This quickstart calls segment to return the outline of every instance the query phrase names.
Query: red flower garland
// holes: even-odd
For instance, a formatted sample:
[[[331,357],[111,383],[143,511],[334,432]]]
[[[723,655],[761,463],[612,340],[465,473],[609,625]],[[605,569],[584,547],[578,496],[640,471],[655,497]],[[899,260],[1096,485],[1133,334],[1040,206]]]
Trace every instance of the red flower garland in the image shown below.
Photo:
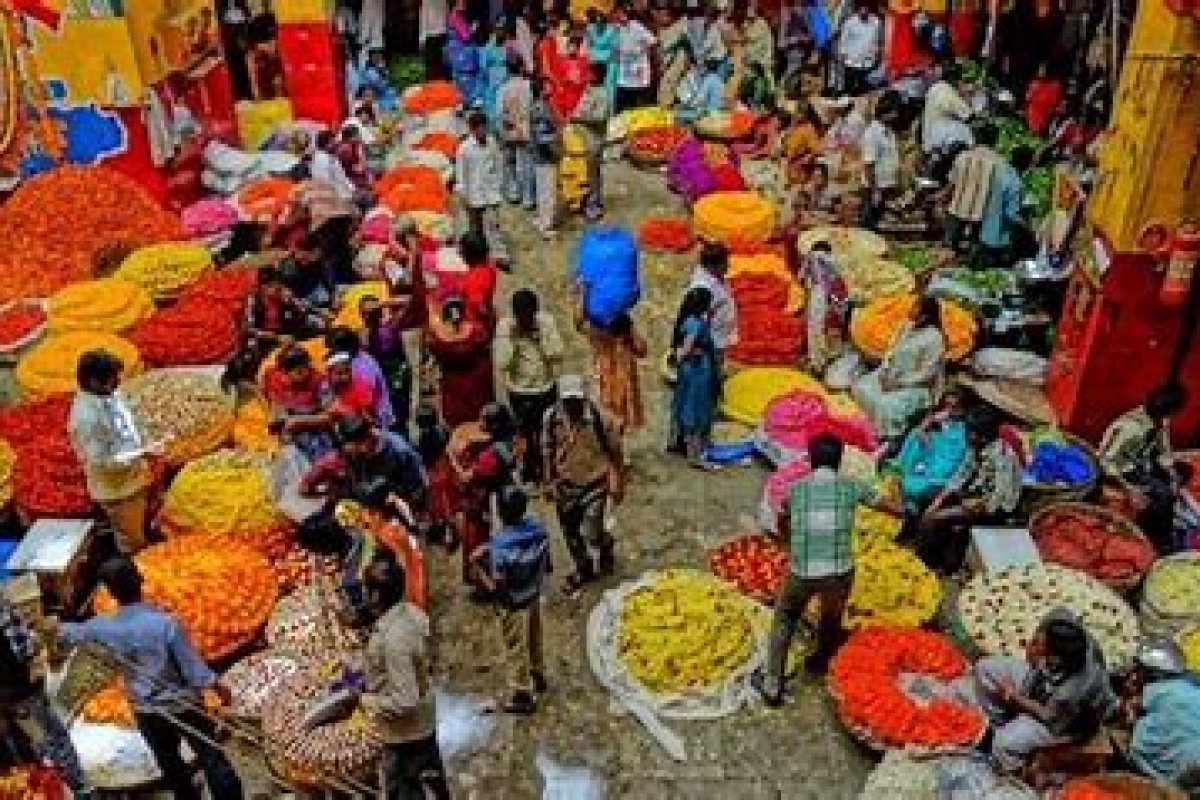
[[[788,569],[789,559],[788,554],[778,542],[760,534],[750,534],[732,540],[721,545],[711,553],[709,561],[711,571],[718,577],[733,585],[744,594],[763,603],[773,603]]]
[[[238,347],[238,328],[235,321],[236,311],[229,306],[213,302],[202,297],[195,297],[159,311],[127,333],[127,338],[136,345],[145,364],[152,367],[187,366],[199,366],[217,364],[229,359]]]
[[[659,252],[685,252],[693,246],[694,240],[690,221],[684,218],[672,217],[647,217],[639,226],[637,236],[639,244],[644,250]]]
[[[23,303],[17,303],[0,313],[0,346],[10,346],[21,341],[46,322],[46,314],[42,309],[34,305]]]
[[[15,405],[0,411],[0,435],[13,446],[16,456],[13,484],[15,506],[28,519],[48,517],[75,517],[87,515],[92,509],[92,502],[88,494],[83,470],[70,444],[67,431],[71,400],[69,396],[57,396]]]
[[[927,675],[947,682],[966,673],[968,663],[950,640],[936,633],[913,628],[869,627],[856,631],[833,659],[829,676],[829,685],[843,719],[847,724],[887,747],[917,746],[932,749],[971,746],[982,736],[986,721],[982,712],[973,707],[940,698],[922,705],[901,690],[898,680],[902,673]]]

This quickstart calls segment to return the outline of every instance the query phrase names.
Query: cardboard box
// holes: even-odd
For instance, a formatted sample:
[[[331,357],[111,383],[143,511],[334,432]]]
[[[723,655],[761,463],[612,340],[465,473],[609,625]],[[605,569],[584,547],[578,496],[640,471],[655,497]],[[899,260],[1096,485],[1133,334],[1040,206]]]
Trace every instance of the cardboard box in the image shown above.
[[[988,575],[995,575],[1011,567],[1042,563],[1036,546],[1026,528],[992,528],[978,527],[972,529],[966,563],[972,572],[982,572]]]
[[[15,574],[32,574],[37,578],[47,607],[56,609],[69,608],[83,589],[85,569],[97,543],[96,523],[89,519],[42,519],[34,523],[8,561],[8,569]]]

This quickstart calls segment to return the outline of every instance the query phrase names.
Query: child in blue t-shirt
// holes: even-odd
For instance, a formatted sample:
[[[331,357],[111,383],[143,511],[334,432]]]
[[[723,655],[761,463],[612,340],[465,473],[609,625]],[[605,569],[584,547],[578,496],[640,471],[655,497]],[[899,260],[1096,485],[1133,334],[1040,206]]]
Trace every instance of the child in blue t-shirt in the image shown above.
[[[503,646],[505,671],[510,693],[495,709],[509,713],[528,714],[536,710],[537,696],[547,691],[542,646],[540,603],[546,575],[549,570],[549,546],[546,530],[539,520],[528,514],[528,496],[521,487],[509,485],[500,490],[497,497],[497,509],[500,526],[490,539],[472,554],[471,562],[494,599]]]

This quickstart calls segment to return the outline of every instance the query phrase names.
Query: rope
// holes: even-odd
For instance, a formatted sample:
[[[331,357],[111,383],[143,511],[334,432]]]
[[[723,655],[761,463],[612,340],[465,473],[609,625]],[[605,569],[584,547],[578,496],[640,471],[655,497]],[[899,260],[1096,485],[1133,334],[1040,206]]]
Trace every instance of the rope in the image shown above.
[[[117,668],[137,677],[159,690],[177,690],[176,686],[161,680],[111,649],[97,643],[84,644],[86,658],[91,658],[110,668]],[[204,705],[184,698],[180,700],[184,710],[196,713],[213,724],[216,730],[226,730],[235,736],[256,746],[261,752],[266,753],[265,737],[257,730],[237,720],[212,714]],[[377,793],[377,789],[354,778],[337,775],[321,775],[332,789],[367,796]],[[155,712],[183,731],[207,745],[227,754],[225,748],[211,737],[183,720],[170,711],[159,710]],[[272,774],[290,791],[297,791],[298,787],[272,769]]]

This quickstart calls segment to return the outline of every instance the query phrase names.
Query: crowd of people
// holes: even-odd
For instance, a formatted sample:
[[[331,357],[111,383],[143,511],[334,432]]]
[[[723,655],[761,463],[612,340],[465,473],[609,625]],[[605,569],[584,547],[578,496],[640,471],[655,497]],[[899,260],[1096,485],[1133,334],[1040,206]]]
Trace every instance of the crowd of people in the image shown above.
[[[562,223],[557,169],[568,124],[583,135],[588,163],[584,217],[605,216],[605,145],[612,116],[656,102],[683,124],[735,108],[754,115],[753,130],[736,149],[743,163],[777,162],[781,239],[806,293],[804,363],[818,375],[848,349],[849,292],[829,242],[796,253],[794,231],[826,220],[880,227],[919,174],[937,185],[930,202],[944,208],[946,245],[984,265],[1007,267],[1036,244],[1035,223],[1023,205],[1022,175],[1036,163],[1064,160],[1085,174],[1093,162],[1099,111],[1045,67],[1011,90],[1026,98],[1025,122],[1047,145],[997,153],[997,117],[1018,112],[965,80],[937,25],[918,31],[920,58],[890,74],[882,19],[869,3],[859,2],[841,20],[802,2],[788,2],[777,25],[751,7],[619,8],[573,20],[560,8],[507,8],[482,14],[461,0],[441,15],[423,3],[422,22],[429,77],[450,76],[464,101],[452,182],[461,233],[453,242],[454,271],[437,266],[445,251],[404,214],[381,241],[365,242],[363,213],[374,205],[375,151],[388,148],[400,96],[377,49],[357,67],[352,119],[305,142],[288,208],[267,224],[244,223],[227,258],[271,253],[244,310],[241,347],[223,376],[229,387],[262,397],[293,472],[292,491],[315,509],[299,526],[300,545],[335,562],[346,619],[371,631],[361,707],[384,724],[386,797],[450,796],[434,735],[428,616],[405,598],[404,556],[336,513],[350,499],[460,557],[462,582],[474,600],[495,606],[506,688],[490,710],[533,714],[547,688],[540,604],[550,566],[549,528],[530,511],[536,495],[550,500],[571,564],[563,589],[572,598],[615,573],[619,550],[610,519],[626,493],[629,437],[647,422],[638,369],[654,349],[667,349],[672,382],[667,449],[706,471],[728,352],[737,340],[737,306],[728,283],[730,251],[706,243],[679,299],[669,342],[648,342],[629,312],[602,324],[587,316],[587,287],[580,286],[567,320],[529,287],[499,296],[500,273],[522,271],[499,217],[503,205],[524,206],[537,233],[553,239]],[[1018,513],[1025,454],[1008,418],[947,384],[948,347],[937,301],[923,299],[878,366],[856,377],[849,388],[899,467],[902,489],[897,503],[839,474],[844,443],[821,435],[808,448],[812,474],[791,487],[775,533],[790,549],[792,567],[777,603],[766,668],[753,679],[768,706],[783,703],[787,649],[810,599],[818,598],[817,648],[805,666],[822,674],[842,640],[841,621],[855,566],[850,539],[854,509],[865,502],[906,518],[902,540],[940,573],[960,571],[970,526],[1011,520]],[[983,659],[976,668],[981,705],[996,724],[987,745],[1004,771],[1019,772],[1038,748],[1092,737],[1102,723],[1124,713],[1132,723],[1131,762],[1152,775],[1182,781],[1199,767],[1200,692],[1172,643],[1147,642],[1121,702],[1090,634],[1071,616],[1046,618],[1024,659]],[[63,644],[99,640],[189,696],[215,683],[176,620],[144,603],[134,557],[153,533],[147,505],[156,480],[149,463],[163,443],[145,440],[119,390],[123,364],[106,352],[81,359],[69,433],[86,471],[89,492],[113,525],[119,553],[98,575],[122,608],[114,617],[63,628]],[[1099,447],[1106,470],[1143,503],[1139,521],[1163,553],[1178,549],[1180,520],[1200,520],[1200,506],[1179,496],[1181,470],[1171,461],[1166,421],[1183,406],[1181,391],[1169,386],[1117,422]],[[26,676],[34,651],[16,618],[0,605],[16,683],[2,688],[37,721],[37,739],[78,790],[86,790],[64,733],[50,721],[41,686]],[[174,773],[180,736],[156,714],[176,699],[134,686],[136,723],[166,773]],[[187,732],[216,796],[241,797],[239,782],[219,752]],[[589,344],[592,367],[581,374],[566,368],[564,336],[573,330]],[[366,280],[383,286],[356,301],[361,326],[342,324],[345,289]],[[270,96],[271,45],[261,36],[260,69],[247,75],[255,96]],[[902,157],[911,127],[919,154],[915,162]],[[197,796],[182,778],[171,783],[177,797]]]

